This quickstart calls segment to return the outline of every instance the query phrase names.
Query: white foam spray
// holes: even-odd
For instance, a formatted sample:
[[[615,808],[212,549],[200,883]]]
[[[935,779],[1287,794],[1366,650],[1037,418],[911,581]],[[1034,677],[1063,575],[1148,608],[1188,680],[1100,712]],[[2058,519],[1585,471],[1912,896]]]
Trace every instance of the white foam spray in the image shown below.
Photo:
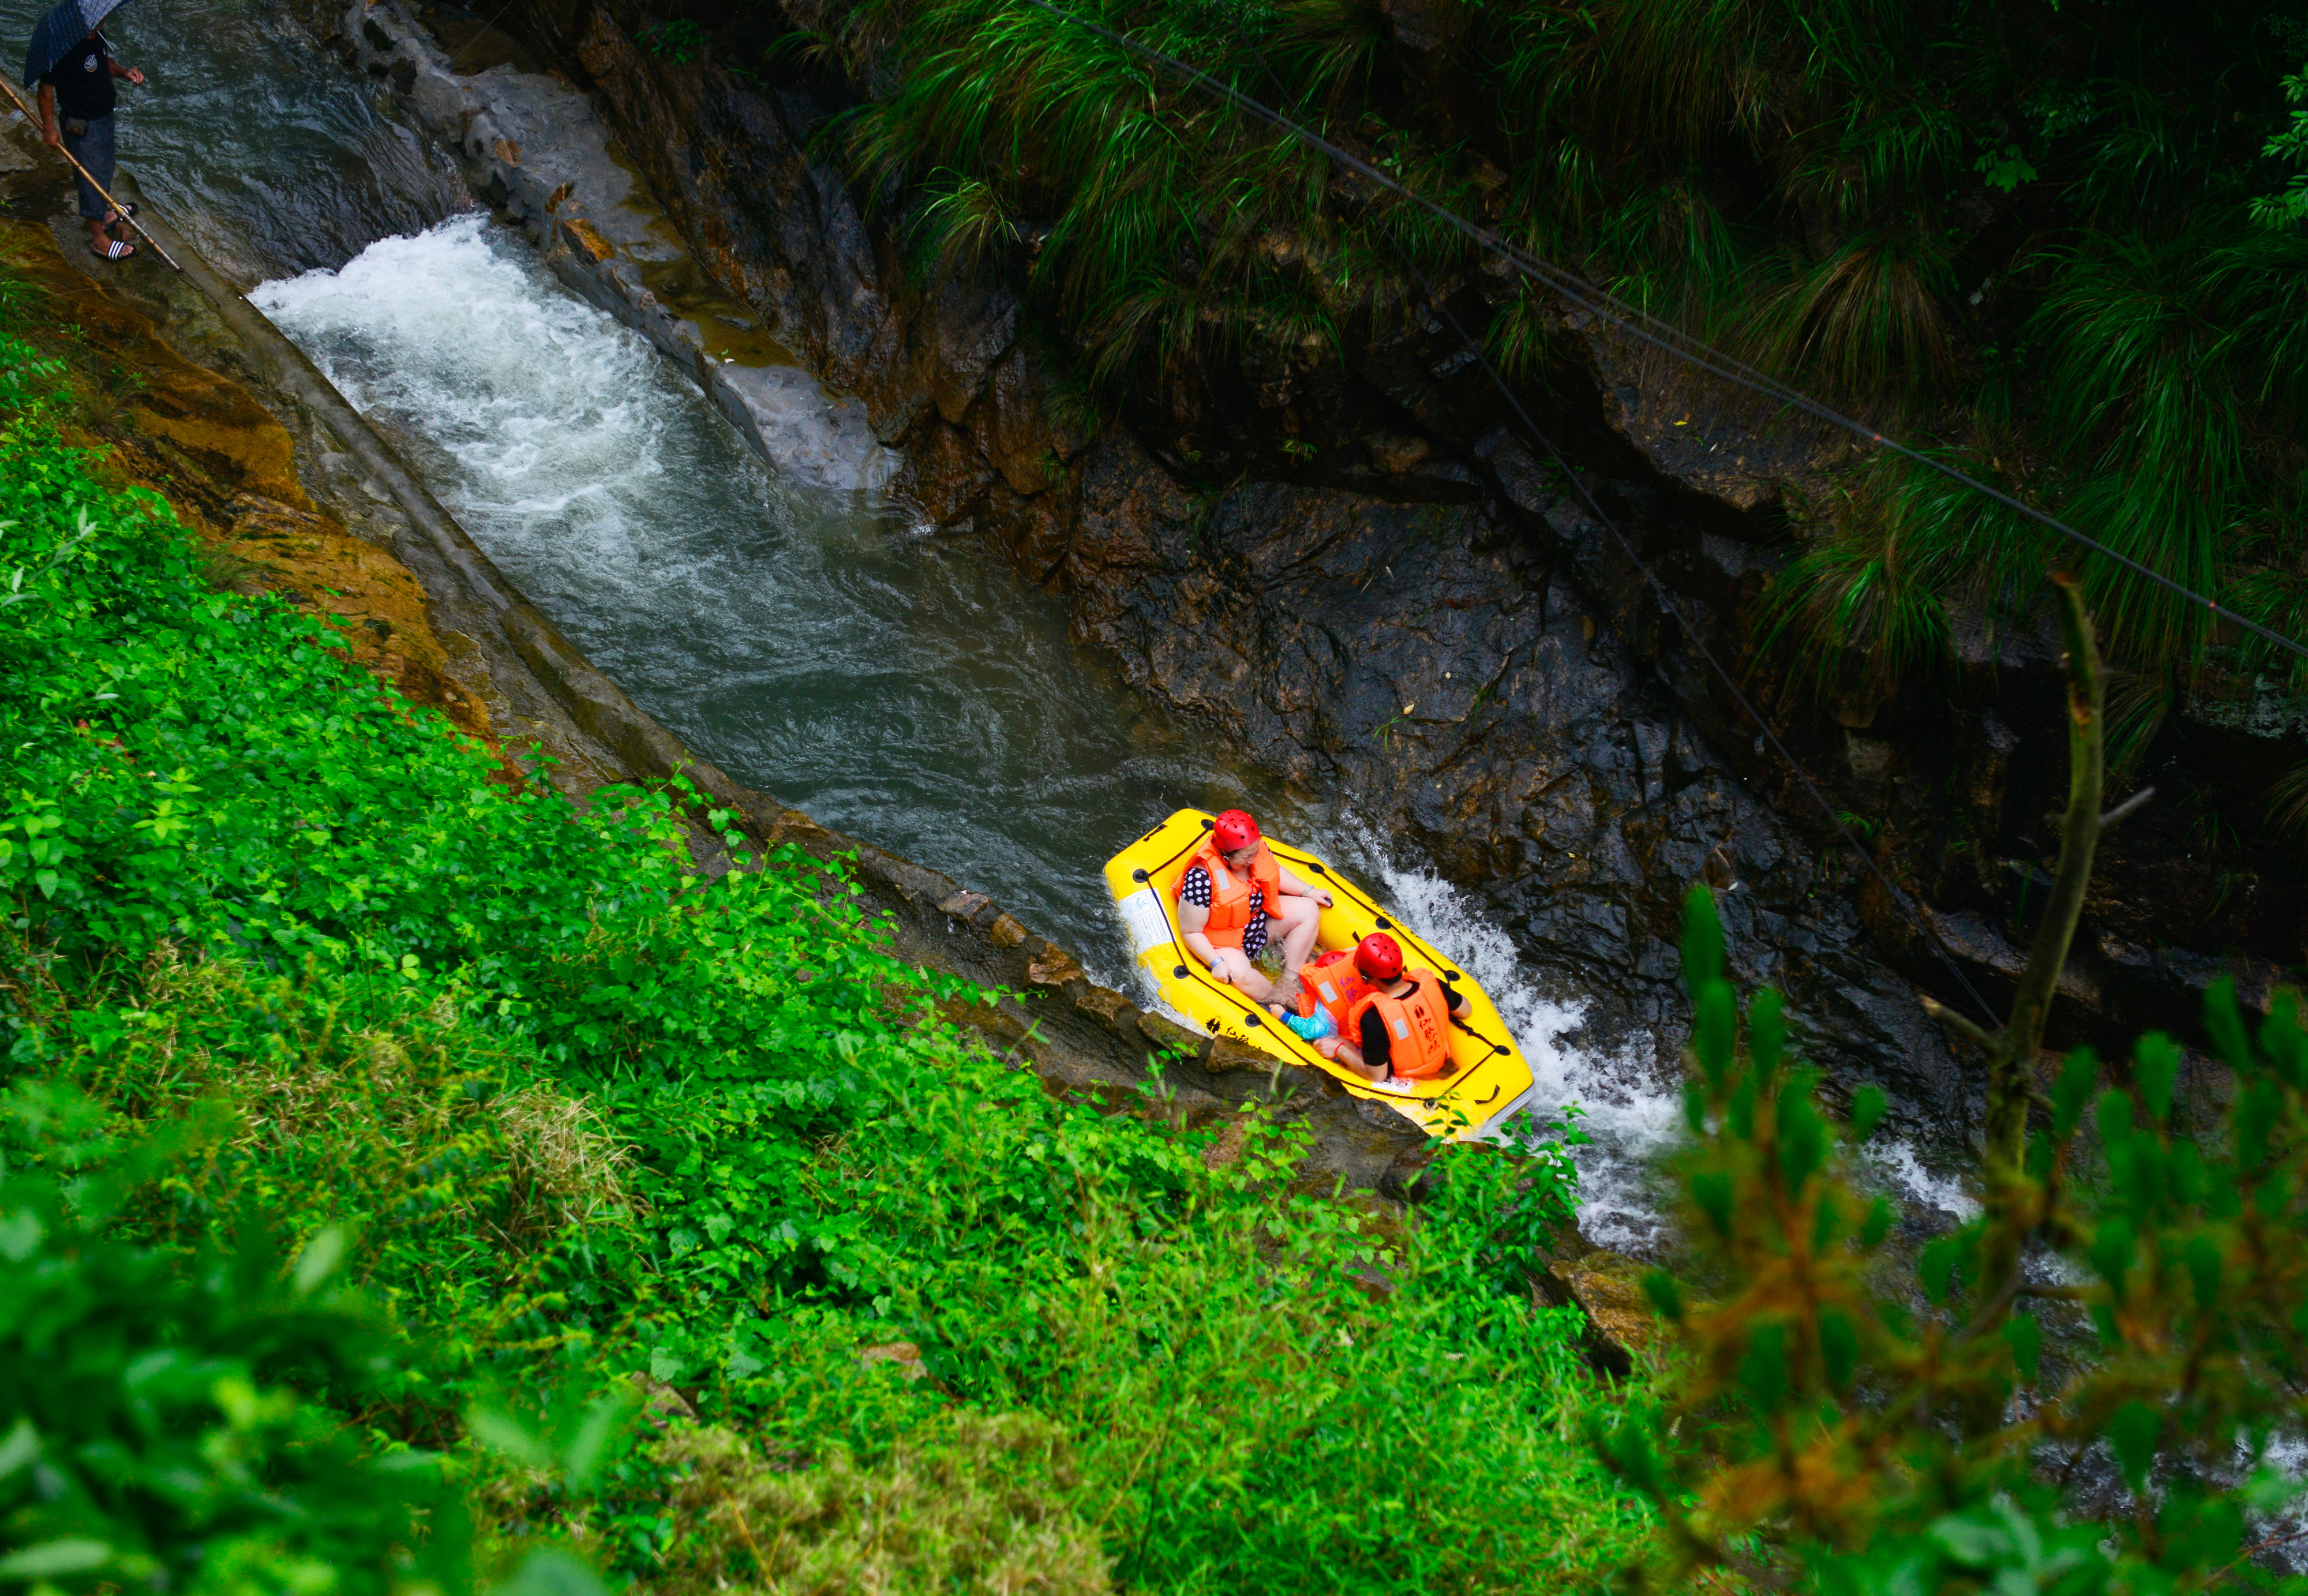
[[[1523,961],[1510,934],[1468,893],[1425,866],[1407,867],[1393,859],[1376,836],[1361,830],[1338,840],[1337,852],[1354,858],[1401,921],[1471,974],[1497,1007],[1533,1072],[1535,1089],[1528,1110],[1541,1119],[1561,1118],[1566,1107],[1578,1109],[1575,1124],[1592,1142],[1574,1152],[1582,1197],[1580,1228],[1590,1241],[1613,1249],[1646,1249],[1658,1242],[1664,1229],[1655,1166],[1684,1130],[1679,1085],[1658,1072],[1641,1038],[1615,1052],[1582,1046],[1569,1040],[1585,1022],[1584,1005],[1546,994],[1541,977]]]
[[[1926,1165],[1913,1143],[1886,1142],[1868,1147],[1862,1166],[1876,1174],[1911,1206],[1933,1213],[1951,1216],[1958,1224],[1968,1223],[1981,1213],[1981,1203],[1953,1178],[1934,1171]]]
[[[340,269],[259,285],[250,299],[304,347],[358,409],[394,425],[418,448],[447,454],[452,498],[495,556],[509,559],[517,580],[559,582],[565,563],[529,557],[528,541],[547,534],[562,544],[581,543],[590,588],[633,598],[663,587],[650,569],[663,541],[636,508],[653,502],[672,516],[685,508],[681,473],[695,446],[672,426],[685,407],[674,401],[670,375],[647,342],[568,294],[543,288],[533,263],[495,246],[486,217],[468,213],[415,235],[380,240]],[[551,614],[561,593],[530,592]]]

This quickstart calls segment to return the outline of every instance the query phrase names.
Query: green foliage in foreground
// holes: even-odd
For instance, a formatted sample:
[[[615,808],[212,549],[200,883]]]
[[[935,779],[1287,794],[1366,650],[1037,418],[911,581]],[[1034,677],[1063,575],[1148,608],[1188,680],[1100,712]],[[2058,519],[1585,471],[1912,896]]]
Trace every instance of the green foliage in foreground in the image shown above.
[[[1658,1407],[1601,1441],[1604,1453],[1662,1506],[1675,1569],[1708,1565],[1764,1578],[1808,1571],[1808,1584],[1829,1592],[2181,1592],[2218,1587],[2308,1592],[2308,1580],[2269,1576],[2251,1559],[2298,1526],[2271,1520],[2308,1485],[2278,1465],[2269,1445],[2308,1419],[2308,1035],[2288,995],[2253,1037],[2225,983],[2209,995],[2206,1026],[2235,1084],[2218,1111],[2192,1114],[2172,1039],[2145,1036],[2111,1085],[2088,1048],[2069,1055],[2041,1104],[2021,1169],[1990,1178],[1984,1213],[1906,1259],[1885,1252],[1890,1207],[1854,1188],[1839,1135],[1813,1103],[1814,1077],[1788,1057],[1778,994],[1761,991],[1740,1015],[1710,893],[1698,887],[1689,900],[1683,965],[1697,1006],[1685,1181],[1695,1254],[1682,1281],[1658,1272],[1647,1284],[1661,1312],[1678,1323],[1693,1362]],[[1847,1140],[1863,1140],[1884,1108],[1881,1092],[1863,1088]],[[2042,1250],[2020,1264],[2022,1239]]]
[[[0,1185],[0,1259],[9,1272],[6,1311],[0,1317],[0,1408],[11,1428],[0,1444],[0,1521],[6,1528],[0,1580],[212,1592],[325,1590],[378,1593],[420,1579],[458,1589],[468,1573],[461,1506],[431,1459],[362,1456],[334,1415],[300,1397],[288,1382],[352,1398],[392,1364],[396,1348],[374,1318],[326,1287],[341,1235],[325,1230],[285,1276],[261,1226],[237,1248],[169,1256],[121,1239],[109,1221],[150,1164],[150,1150],[75,1187],[67,1204],[55,1178],[15,1171]],[[13,1143],[31,1137],[73,1166],[79,1114],[33,1091],[16,1094]]]
[[[1112,1118],[1054,1099],[938,1013],[974,995],[898,963],[840,872],[788,854],[699,880],[667,796],[603,789],[583,808],[490,781],[492,761],[345,662],[324,630],[267,601],[206,590],[186,539],[158,501],[111,493],[21,410],[0,446],[0,884],[5,884],[8,1265],[61,1283],[40,1315],[0,1314],[0,1365],[37,1382],[65,1325],[105,1400],[62,1406],[19,1384],[0,1427],[1,1584],[160,1589],[343,1591],[460,1584],[460,1515],[470,1505],[485,1576],[540,1542],[575,1548],[620,1582],[700,1592],[727,1580],[786,1589],[1447,1591],[1594,1583],[1644,1535],[1649,1515],[1591,1462],[1580,1429],[1610,1411],[1578,1357],[1575,1316],[1532,1305],[1526,1272],[1571,1198],[1566,1165],[1450,1152],[1416,1226],[1293,1189],[1296,1134],[1253,1114],[1222,1138],[1146,1114]],[[591,1397],[605,1386],[650,1394],[650,1415],[608,1441]],[[314,1284],[337,1237],[366,1311]],[[281,1250],[233,1248],[270,1228]]]

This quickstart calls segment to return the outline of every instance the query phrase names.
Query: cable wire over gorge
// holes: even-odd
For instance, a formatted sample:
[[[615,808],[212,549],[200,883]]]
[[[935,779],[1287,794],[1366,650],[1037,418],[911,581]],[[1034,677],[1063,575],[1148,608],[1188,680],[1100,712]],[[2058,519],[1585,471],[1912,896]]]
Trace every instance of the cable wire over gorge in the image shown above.
[[[1902,442],[1751,366],[1500,237],[1495,231],[1422,195],[1399,179],[1269,105],[1191,65],[1098,22],[1077,15],[1047,0],[1024,0],[1025,4],[1106,40],[1143,61],[1166,70],[1419,209],[1555,296],[1680,361],[1839,428],[1972,490],[2203,610],[2307,661],[2308,646],[2249,617],[2061,520],[1911,444]]]
[[[1681,329],[1505,242],[1495,232],[1424,197],[1376,167],[1317,134],[1296,119],[1184,62],[1044,0],[1026,3],[1172,73],[1422,209],[1557,296],[1680,359],[1900,453],[2000,501],[2199,604],[2308,659],[2308,648],[2240,616],[2050,516],[1864,424],[1684,332]],[[1422,293],[1499,393],[1528,436],[1543,449],[1591,515],[1642,577],[1738,709],[1782,762],[1869,876],[1876,882],[1992,1029],[2001,1022],[1994,1006],[1982,995],[1925,913],[1883,869],[1705,641],[1699,628],[1556,445],[1537,425],[1477,338],[1462,324],[1386,220],[1370,218]],[[1286,102],[1289,92],[1253,46],[1250,50]]]
[[[1717,658],[1669,587],[1641,557],[1633,542],[1529,412],[1480,342],[1460,321],[1390,225],[1382,218],[1372,219],[1395,254],[1459,341],[1462,349],[1476,360],[1531,438],[1546,451],[1562,478],[1572,485],[1590,513],[1646,580],[1661,608],[1674,618],[1695,651],[1716,675],[1733,701],[1795,777],[1864,867],[1873,877],[1994,1030],[1999,1022],[1994,1006],[1978,991],[1928,919],[1890,877],[1745,694],[1733,674]],[[1289,93],[1254,46],[1251,52],[1286,102]]]

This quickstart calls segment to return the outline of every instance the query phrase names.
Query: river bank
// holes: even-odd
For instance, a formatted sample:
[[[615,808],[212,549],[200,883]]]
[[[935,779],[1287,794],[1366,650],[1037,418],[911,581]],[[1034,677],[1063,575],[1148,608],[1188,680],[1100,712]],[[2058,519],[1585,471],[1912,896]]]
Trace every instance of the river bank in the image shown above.
[[[1256,1567],[1261,1589],[1328,1593],[1492,1586],[1540,1567],[1583,1588],[1634,1551],[1645,1529],[1579,1437],[1606,1393],[1580,1366],[1577,1315],[1535,1306],[1517,1269],[1565,1194],[1480,1146],[1441,1154],[1418,1224],[1297,1189],[1307,1128],[1252,1110],[1199,1130],[1144,1093],[1135,1115],[1081,1104],[938,1010],[977,996],[893,955],[869,900],[798,854],[702,879],[666,796],[597,789],[577,806],[393,694],[285,589],[252,602],[257,566],[294,578],[323,516],[280,470],[283,434],[245,395],[151,347],[30,228],[11,224],[39,283],[96,319],[39,331],[93,358],[63,370],[8,335],[9,446],[0,455],[8,669],[0,674],[10,846],[0,865],[21,911],[5,928],[9,1229],[22,1310],[6,1325],[6,1423],[55,1488],[18,1493],[6,1551],[75,1587],[299,1566],[381,1591],[420,1574],[446,1596],[499,1592],[518,1565],[582,1589],[615,1582],[678,1592],[801,1560],[840,1586],[950,1586],[988,1567],[1055,1591],[1212,1591],[1206,1569]],[[268,482],[307,524],[232,565],[129,475],[115,436],[149,437],[166,487]],[[1425,1475],[1448,1457],[1470,1483],[1393,1511],[1383,1547],[1307,1485],[1353,1460]],[[590,1437],[541,1497],[528,1427],[558,1402]],[[139,358],[153,380],[133,427],[105,402],[103,358]],[[177,1496],[93,1488],[154,1468],[208,1505],[189,1522]],[[1186,1492],[1143,1467],[1158,1445],[1194,1480],[1230,1467],[1238,1486]],[[190,1357],[200,1372],[162,1390],[152,1373]]]
[[[1356,868],[1505,999],[1546,1104],[1578,1102],[1598,1144],[1583,1152],[1589,1234],[1616,1247],[1656,1246],[1663,1222],[1649,1166],[1679,1122],[1674,1054],[1683,1005],[1668,948],[1649,942],[1604,886],[1636,866],[1606,814],[1571,951],[1535,956],[1523,927],[1423,868],[1414,831],[1367,838],[1361,798],[1317,772],[1316,799],[1264,776],[1201,723],[1165,721],[1098,662],[1095,647],[1066,645],[1056,601],[978,570],[976,539],[931,539],[845,509],[840,491],[751,479],[647,351],[626,349],[559,293],[571,271],[683,294],[626,306],[693,353],[727,329],[717,366],[777,367],[784,356],[761,329],[731,328],[734,302],[698,288],[693,264],[595,123],[568,165],[550,143],[463,141],[462,177],[487,194],[555,202],[530,217],[541,249],[456,216],[373,245],[345,233],[317,272],[272,280],[257,296],[405,452],[526,591],[544,596],[555,627],[745,786],[822,795],[849,824],[975,888],[995,881],[1023,926],[1057,926],[1091,986],[1116,987],[1129,963],[1103,946],[1102,841],[1184,800],[1218,807],[1241,799]],[[443,46],[382,7],[358,20],[375,107],[338,110],[339,120],[406,113],[428,82],[438,104],[520,105],[538,127],[581,130],[590,111],[567,85],[507,59],[444,83]],[[1605,727],[1597,747],[1549,748],[1575,801],[1588,788],[1577,761],[1592,755],[1608,781],[1666,798],[1675,757],[1699,755],[1663,728]],[[1919,1070],[1902,1101],[1925,1145],[1899,1142],[1882,1169],[1930,1227],[1965,1201],[1930,1173],[1931,1093],[1951,1088]],[[1529,608],[1580,660],[1580,690],[1627,694],[1607,632],[1555,591]],[[1920,1024],[1895,980],[1835,988],[1838,1003],[1874,1003],[1898,1024]],[[1615,937],[1641,953],[1650,984],[1631,994],[1615,981]],[[263,160],[263,116],[235,123],[245,161]],[[569,229],[547,225],[590,202],[616,213]],[[586,234],[626,241],[601,255],[573,247]],[[383,540],[411,531],[396,511],[374,523]],[[179,63],[173,75],[231,69],[222,59]],[[469,68],[516,47],[480,39]],[[306,66],[301,91],[317,95],[333,74]],[[366,139],[425,136],[389,119]],[[1681,879],[1662,867],[1656,889],[1679,892]],[[1777,945],[1755,939],[1747,953],[1776,959]],[[376,56],[371,26],[400,53]],[[1628,1021],[1648,1001],[1658,1023]],[[323,440],[315,460],[344,456]]]

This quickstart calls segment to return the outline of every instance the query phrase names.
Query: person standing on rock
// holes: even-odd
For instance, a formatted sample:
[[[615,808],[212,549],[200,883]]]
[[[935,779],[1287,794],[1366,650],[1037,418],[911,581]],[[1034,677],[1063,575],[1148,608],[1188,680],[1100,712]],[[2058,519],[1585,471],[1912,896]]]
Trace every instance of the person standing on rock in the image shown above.
[[[1299,988],[1298,971],[1311,953],[1319,927],[1320,909],[1331,906],[1331,895],[1281,869],[1252,816],[1238,809],[1223,812],[1180,879],[1176,904],[1180,936],[1186,948],[1220,979],[1236,986],[1255,1001],[1295,1001]],[[1274,929],[1283,936],[1284,976],[1272,983],[1254,965]]]
[[[85,171],[76,174],[80,212],[89,229],[91,254],[116,262],[137,254],[137,246],[114,235],[111,229],[123,221],[99,191],[113,187],[116,168],[115,136],[116,77],[142,87],[145,80],[140,70],[121,65],[111,58],[108,42],[100,29],[90,31],[78,46],[65,53],[38,83],[38,99],[46,142],[66,151]]]

